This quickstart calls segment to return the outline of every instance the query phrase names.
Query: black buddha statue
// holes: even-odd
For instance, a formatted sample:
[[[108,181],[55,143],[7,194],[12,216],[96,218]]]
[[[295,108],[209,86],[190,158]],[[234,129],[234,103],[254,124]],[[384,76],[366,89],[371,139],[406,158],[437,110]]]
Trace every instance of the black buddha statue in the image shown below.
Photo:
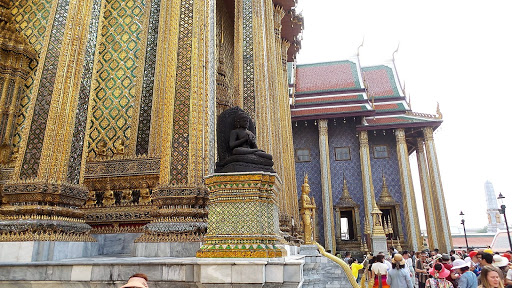
[[[235,107],[225,111],[218,117],[217,130],[217,145],[219,160],[216,164],[215,172],[219,173],[238,172],[248,172],[261,171],[274,173],[273,166],[272,156],[257,147],[254,124],[248,115],[240,107]]]

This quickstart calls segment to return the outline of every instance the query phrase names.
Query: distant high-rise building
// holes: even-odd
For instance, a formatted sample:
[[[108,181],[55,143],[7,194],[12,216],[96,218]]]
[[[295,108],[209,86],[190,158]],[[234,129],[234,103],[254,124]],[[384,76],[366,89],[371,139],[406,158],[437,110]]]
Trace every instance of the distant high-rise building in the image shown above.
[[[491,233],[495,233],[499,229],[506,229],[505,224],[500,213],[499,212],[499,208],[493,186],[490,181],[486,181],[484,186],[486,195],[487,206],[488,226],[487,232]]]

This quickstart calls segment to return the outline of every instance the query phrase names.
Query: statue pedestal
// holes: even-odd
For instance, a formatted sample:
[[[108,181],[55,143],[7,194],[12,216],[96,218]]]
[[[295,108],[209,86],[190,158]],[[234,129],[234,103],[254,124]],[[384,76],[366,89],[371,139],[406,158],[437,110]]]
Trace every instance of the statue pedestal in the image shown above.
[[[319,256],[320,254],[316,245],[301,245],[300,248],[300,255],[313,256]]]
[[[387,245],[387,240],[385,236],[371,236],[372,246],[372,251],[374,255],[376,255],[381,252],[387,253],[388,250]]]
[[[279,236],[279,224],[277,195],[280,191],[281,185],[280,180],[276,174],[263,172],[240,172],[238,173],[219,173],[206,177],[205,182],[210,192],[209,199],[208,231],[204,239],[204,244],[196,254],[197,258],[272,258],[286,256],[286,250],[276,246]]]

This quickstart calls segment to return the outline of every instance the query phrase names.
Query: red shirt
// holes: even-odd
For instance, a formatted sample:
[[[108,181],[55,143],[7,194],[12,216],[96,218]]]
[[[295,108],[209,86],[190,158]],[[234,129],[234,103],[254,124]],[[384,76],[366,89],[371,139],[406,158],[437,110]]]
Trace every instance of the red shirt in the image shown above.
[[[452,264],[448,263],[441,263],[444,267],[445,268],[451,272],[452,272],[451,269],[453,266]],[[453,283],[456,280],[452,279],[451,274],[447,276],[446,279],[447,280]]]

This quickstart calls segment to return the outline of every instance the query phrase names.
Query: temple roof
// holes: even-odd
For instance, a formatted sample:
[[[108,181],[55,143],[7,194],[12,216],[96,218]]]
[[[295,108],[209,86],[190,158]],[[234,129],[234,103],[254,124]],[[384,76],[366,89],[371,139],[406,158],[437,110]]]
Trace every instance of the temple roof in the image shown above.
[[[357,66],[354,62],[346,60],[346,61],[329,62],[303,65],[297,65],[296,74],[296,79],[295,94],[298,95],[329,92],[350,91],[357,90],[362,88]]]
[[[358,57],[347,60],[321,63],[297,65],[295,71],[295,78],[292,80],[293,75],[289,75],[290,85],[295,88],[291,106],[292,120],[300,120],[345,117],[350,116],[361,116],[361,124],[356,128],[360,130],[367,130],[431,126],[438,127],[442,122],[442,114],[436,115],[412,112],[399,82],[395,67],[392,61],[385,64],[360,68]]]

